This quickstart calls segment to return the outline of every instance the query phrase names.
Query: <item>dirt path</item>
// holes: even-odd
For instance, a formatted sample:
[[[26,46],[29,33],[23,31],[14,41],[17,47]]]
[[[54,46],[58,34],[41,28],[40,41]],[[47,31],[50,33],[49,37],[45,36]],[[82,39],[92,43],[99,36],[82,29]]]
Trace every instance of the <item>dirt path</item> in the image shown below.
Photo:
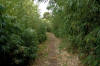
[[[48,48],[48,57],[49,65],[47,66],[59,66],[58,63],[57,59],[58,55],[57,51],[58,53],[58,46],[60,43],[60,39],[57,38],[53,35],[55,34],[48,33],[48,39],[49,43]]]
[[[59,45],[61,44],[61,40],[55,37],[54,34],[50,33],[47,33],[47,38],[46,42],[45,42],[38,47],[40,47],[40,51],[37,53],[39,54],[38,59],[36,59],[35,63],[31,65],[34,66],[83,66],[79,64],[81,63],[80,62],[78,56],[73,55],[69,54],[66,50],[60,50],[59,52]]]

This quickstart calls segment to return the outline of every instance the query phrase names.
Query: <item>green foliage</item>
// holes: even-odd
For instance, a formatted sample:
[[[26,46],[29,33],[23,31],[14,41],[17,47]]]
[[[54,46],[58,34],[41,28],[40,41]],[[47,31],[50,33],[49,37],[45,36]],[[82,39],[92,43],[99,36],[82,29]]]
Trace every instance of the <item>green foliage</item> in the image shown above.
[[[46,28],[47,32],[52,32],[52,27],[53,29],[52,22],[52,16],[50,12],[45,12],[43,16],[43,18]]]
[[[0,0],[0,65],[4,65],[4,66],[8,64],[8,65],[13,66],[27,66],[27,64],[28,64],[30,60],[34,60],[37,56],[37,50],[39,49],[38,46],[41,40],[42,43],[45,39],[46,41],[46,31],[45,26],[42,25],[45,25],[41,23],[42,21],[39,17],[38,11],[37,10],[37,6],[35,6],[33,2],[31,0],[27,1],[29,0],[10,0],[4,1]]]
[[[72,43],[69,45],[70,49],[70,50],[74,50],[74,53],[76,50],[79,54],[79,55],[84,63],[85,64],[88,66],[99,66],[100,64],[100,42],[99,38],[100,39],[99,35],[100,29],[100,1],[96,0],[54,0],[52,1],[50,0],[50,4],[51,8],[53,11],[53,19],[52,21],[54,29],[53,28],[55,35],[57,35],[59,37],[65,38],[70,39],[68,40]]]
[[[46,41],[46,33],[45,35],[46,31],[46,27],[43,27],[46,25],[42,23],[38,26],[40,26],[37,30],[38,35],[38,39],[40,43],[44,41],[45,39]]]

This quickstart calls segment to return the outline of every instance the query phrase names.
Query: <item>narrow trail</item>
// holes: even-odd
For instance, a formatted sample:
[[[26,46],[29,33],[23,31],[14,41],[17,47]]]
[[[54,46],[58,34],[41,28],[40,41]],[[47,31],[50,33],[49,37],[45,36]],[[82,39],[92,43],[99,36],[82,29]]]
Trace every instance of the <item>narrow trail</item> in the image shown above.
[[[57,56],[58,56],[57,53],[58,55],[57,51],[58,45],[60,42],[60,40],[53,35],[55,34],[48,33],[48,39],[49,43],[48,48],[48,57],[49,65],[47,66],[60,66],[58,65]]]
[[[40,48],[39,54],[39,58],[38,58],[34,61],[36,62],[31,65],[32,66],[82,66],[80,63],[78,56],[75,56],[74,54],[74,56],[70,54],[65,50],[60,50],[59,52],[59,45],[61,44],[61,40],[60,39],[55,37],[55,35],[51,33],[47,33],[47,38],[46,42],[45,42],[39,46]]]

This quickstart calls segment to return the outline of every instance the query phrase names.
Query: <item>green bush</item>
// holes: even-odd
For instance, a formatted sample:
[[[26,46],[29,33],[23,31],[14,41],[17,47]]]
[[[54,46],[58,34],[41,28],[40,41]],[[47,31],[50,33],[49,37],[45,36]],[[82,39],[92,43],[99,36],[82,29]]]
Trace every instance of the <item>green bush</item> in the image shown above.
[[[4,2],[0,1],[1,6],[0,4],[0,65],[4,65],[5,66],[5,65],[14,66],[27,66],[31,60],[34,60],[37,56],[37,50],[39,49],[38,47],[40,40],[42,43],[45,39],[46,41],[46,31],[45,26],[40,26],[37,25],[41,24],[41,20],[42,21],[39,17],[36,9],[37,7],[32,5],[34,4],[30,1],[25,0],[23,1],[5,1],[7,2],[3,1]],[[30,6],[29,13],[27,13],[27,10],[26,12],[28,6]],[[39,27],[37,28],[34,26],[38,26]],[[25,6],[23,5],[21,4],[25,4]],[[18,6],[20,7],[17,7]],[[13,10],[14,9],[16,10]],[[24,12],[21,12],[22,11]],[[22,14],[19,14],[20,13]]]
[[[38,39],[40,43],[46,40],[46,27],[44,27],[45,25],[41,23],[39,26],[41,26],[37,29]]]
[[[52,21],[54,29],[54,34],[55,32],[56,36],[61,37],[65,39],[67,38],[72,43],[69,45],[70,49],[68,50],[73,50],[73,52],[78,52],[80,57],[85,65],[86,66],[100,66],[100,42],[99,38],[100,40],[99,34],[100,36],[100,1],[96,0],[69,0],[65,1],[67,0],[58,0],[56,1],[54,0],[49,2],[53,4],[50,4],[51,9],[54,11],[52,11],[53,17],[52,15],[53,19]]]

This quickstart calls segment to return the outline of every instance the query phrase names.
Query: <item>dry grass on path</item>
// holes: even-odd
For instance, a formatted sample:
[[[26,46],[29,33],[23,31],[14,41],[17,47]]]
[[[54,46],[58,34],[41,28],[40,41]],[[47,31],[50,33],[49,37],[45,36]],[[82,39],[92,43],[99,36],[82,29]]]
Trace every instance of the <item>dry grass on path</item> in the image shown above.
[[[60,39],[55,37],[55,35],[51,33],[47,33],[47,37],[48,37],[46,41],[47,42],[45,42],[39,46],[40,49],[38,53],[39,55],[37,59],[34,61],[36,62],[31,65],[34,66],[82,66],[80,63],[80,61],[77,55],[73,55],[68,53],[67,51],[63,49],[59,51],[59,47],[61,43],[61,40]]]

